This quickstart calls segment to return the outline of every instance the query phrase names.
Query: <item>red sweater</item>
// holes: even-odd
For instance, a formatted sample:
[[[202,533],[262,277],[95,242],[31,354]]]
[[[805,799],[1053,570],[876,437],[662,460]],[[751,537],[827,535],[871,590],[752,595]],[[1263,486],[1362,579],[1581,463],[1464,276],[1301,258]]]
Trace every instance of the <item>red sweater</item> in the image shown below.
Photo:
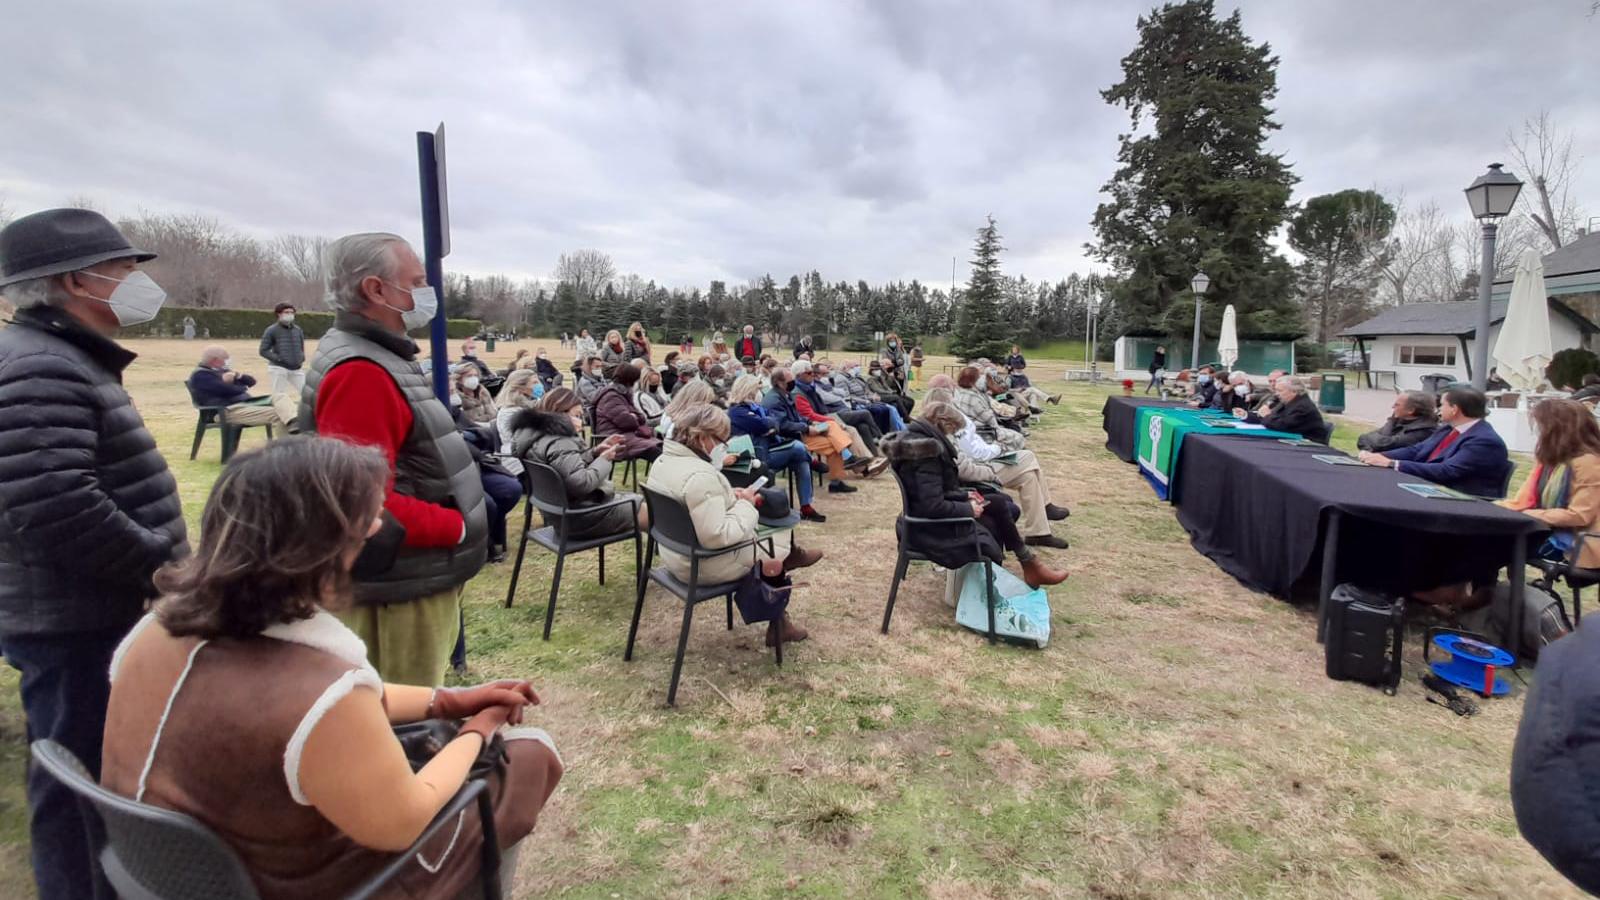
[[[380,449],[389,461],[390,473],[384,506],[406,529],[404,545],[414,547],[452,547],[460,543],[465,521],[459,511],[396,492],[394,482],[394,469],[397,455],[412,427],[413,416],[409,405],[391,376],[377,363],[359,359],[340,364],[326,374],[317,391],[315,414],[317,433]]]
[[[827,423],[832,421],[827,416],[818,414],[811,404],[808,397],[796,389],[793,394],[796,408],[802,418],[815,423]]]

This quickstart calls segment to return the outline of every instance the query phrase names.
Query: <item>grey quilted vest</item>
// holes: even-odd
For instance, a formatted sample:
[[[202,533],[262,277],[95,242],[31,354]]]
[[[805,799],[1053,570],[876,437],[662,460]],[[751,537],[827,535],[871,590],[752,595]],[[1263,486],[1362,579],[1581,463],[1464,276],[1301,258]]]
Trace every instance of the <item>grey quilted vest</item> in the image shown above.
[[[414,360],[415,346],[406,338],[384,332],[360,318],[340,313],[333,327],[320,339],[308,371],[300,408],[301,433],[315,433],[316,392],[326,374],[341,363],[361,358],[380,365],[391,376],[412,409],[413,425],[396,458],[395,490],[399,493],[462,511],[467,525],[466,539],[454,548],[424,548],[402,547],[393,567],[385,573],[358,581],[354,587],[357,602],[387,604],[404,603],[456,587],[473,577],[485,563],[487,550],[486,509],[479,470],[445,406],[433,395],[431,383]]]

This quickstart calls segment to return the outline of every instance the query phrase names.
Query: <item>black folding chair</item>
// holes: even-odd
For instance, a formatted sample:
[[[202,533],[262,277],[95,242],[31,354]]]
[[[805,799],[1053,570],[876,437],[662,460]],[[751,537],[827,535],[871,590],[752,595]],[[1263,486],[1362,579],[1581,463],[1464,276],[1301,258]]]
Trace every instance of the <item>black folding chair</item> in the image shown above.
[[[207,430],[219,430],[222,441],[221,462],[226,464],[237,450],[243,430],[249,427],[265,427],[267,436],[270,441],[274,436],[272,423],[264,423],[260,426],[234,424],[226,421],[226,406],[214,406],[202,405],[196,401],[190,390],[191,403],[198,413],[191,449],[190,460],[195,460]],[[186,380],[184,386],[187,391],[189,386]]]
[[[719,583],[703,584],[700,580],[700,565],[703,560],[739,551],[759,543],[756,538],[729,547],[710,549],[700,544],[690,513],[683,502],[646,486],[643,490],[652,521],[644,561],[649,576],[639,580],[636,602],[624,655],[625,661],[631,661],[648,582],[653,581],[684,601],[684,614],[667,697],[667,706],[674,706],[695,604],[720,597],[726,597],[727,629],[733,630],[733,595],[741,579]],[[665,566],[649,569],[657,544],[690,559],[690,579],[686,582],[679,580]],[[777,665],[782,666],[782,642],[778,641],[775,653]]]
[[[101,788],[71,751],[53,741],[44,738],[31,744],[32,760],[76,795],[89,830],[92,868],[104,876],[118,896],[130,900],[258,900],[259,895],[244,865],[232,849],[202,823],[187,815],[138,802]],[[476,802],[483,834],[481,883],[486,900],[500,900],[499,872],[501,861],[491,798],[484,780],[467,782],[408,849],[348,895],[348,900],[366,900],[380,892],[411,863],[425,843],[446,827],[453,827],[468,806]]]
[[[1573,627],[1581,626],[1581,589],[1600,583],[1600,568],[1585,568],[1577,566],[1577,560],[1587,539],[1600,539],[1600,533],[1582,532],[1577,535],[1573,546],[1564,559],[1559,561],[1534,559],[1531,564],[1541,571],[1545,576],[1531,583],[1549,592],[1559,600],[1556,583],[1563,579],[1572,590],[1573,616]]]
[[[525,460],[522,480],[527,500],[523,533],[505,603],[506,608],[512,607],[528,541],[532,540],[555,554],[555,568],[552,578],[543,636],[546,641],[550,638],[555,607],[567,554],[598,550],[600,585],[605,583],[605,546],[631,539],[635,546],[636,581],[644,571],[638,526],[629,530],[593,538],[571,538],[569,532],[572,520],[601,514],[619,506],[629,505],[636,524],[640,498],[633,494],[621,494],[603,504],[575,507],[569,504],[564,481],[554,468],[542,463]],[[532,529],[532,510],[537,507],[545,518],[557,517],[558,525]]]
[[[997,591],[995,587],[994,564],[983,552],[981,541],[982,526],[977,519],[965,517],[937,518],[915,517],[909,515],[909,495],[897,471],[891,465],[890,470],[899,489],[902,501],[902,513],[897,519],[898,552],[894,574],[880,633],[888,634],[898,590],[911,561],[936,562],[930,557],[909,544],[908,537],[913,528],[925,534],[932,530],[947,530],[953,532],[964,532],[973,544],[973,562],[983,562],[985,566],[988,616],[988,639],[992,644],[997,640],[996,627]]]

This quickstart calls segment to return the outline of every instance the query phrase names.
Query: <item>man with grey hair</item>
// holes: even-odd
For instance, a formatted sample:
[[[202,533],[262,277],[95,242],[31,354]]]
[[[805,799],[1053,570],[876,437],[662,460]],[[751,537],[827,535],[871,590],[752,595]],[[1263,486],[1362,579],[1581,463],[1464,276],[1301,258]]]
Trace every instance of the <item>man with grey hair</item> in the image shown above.
[[[1357,440],[1358,450],[1380,453],[1416,445],[1432,436],[1438,425],[1433,397],[1426,392],[1411,391],[1396,396],[1392,409],[1392,414],[1381,428],[1360,435]]]
[[[1283,375],[1274,381],[1272,389],[1279,404],[1265,415],[1250,412],[1244,408],[1235,408],[1232,412],[1235,417],[1256,424],[1264,424],[1268,429],[1295,434],[1320,443],[1328,444],[1331,432],[1314,401],[1308,396],[1305,382],[1297,376]]]
[[[402,238],[385,232],[348,235],[331,242],[325,251],[326,297],[335,310],[334,325],[319,342],[310,365],[300,411],[301,429],[381,449],[391,462],[394,477],[384,503],[383,528],[369,540],[353,570],[356,606],[337,615],[365,642],[371,663],[388,683],[440,685],[460,629],[462,585],[481,569],[487,554],[487,516],[479,471],[447,408],[434,396],[431,383],[416,361],[418,347],[405,333],[425,327],[436,314],[437,298],[419,258]]]
[[[297,429],[298,399],[281,392],[265,398],[252,397],[248,389],[257,384],[253,376],[232,370],[230,353],[221,345],[211,345],[204,348],[198,365],[186,382],[191,397],[197,406],[223,408],[222,416],[225,423],[237,425],[280,425],[292,432]]]
[[[98,780],[113,653],[156,594],[151,578],[157,568],[187,552],[186,531],[175,479],[122,385],[122,374],[136,356],[112,340],[120,327],[148,322],[161,307],[166,293],[138,266],[155,255],[136,249],[105,217],[89,209],[55,209],[24,216],[0,231],[0,293],[19,310],[0,336],[0,652],[19,673],[29,741],[51,739],[73,753]],[[96,895],[84,820],[74,794],[37,766],[28,773],[32,862],[40,898],[88,898]]]

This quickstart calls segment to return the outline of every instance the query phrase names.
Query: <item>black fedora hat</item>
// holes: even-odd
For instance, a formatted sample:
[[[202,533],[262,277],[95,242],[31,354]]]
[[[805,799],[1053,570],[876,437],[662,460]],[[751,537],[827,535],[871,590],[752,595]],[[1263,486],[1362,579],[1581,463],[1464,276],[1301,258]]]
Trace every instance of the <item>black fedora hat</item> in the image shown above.
[[[106,217],[93,210],[63,208],[42,211],[17,219],[0,231],[0,286],[79,270],[113,259],[132,258],[140,262],[155,258],[156,254],[134,248],[127,239]]]

